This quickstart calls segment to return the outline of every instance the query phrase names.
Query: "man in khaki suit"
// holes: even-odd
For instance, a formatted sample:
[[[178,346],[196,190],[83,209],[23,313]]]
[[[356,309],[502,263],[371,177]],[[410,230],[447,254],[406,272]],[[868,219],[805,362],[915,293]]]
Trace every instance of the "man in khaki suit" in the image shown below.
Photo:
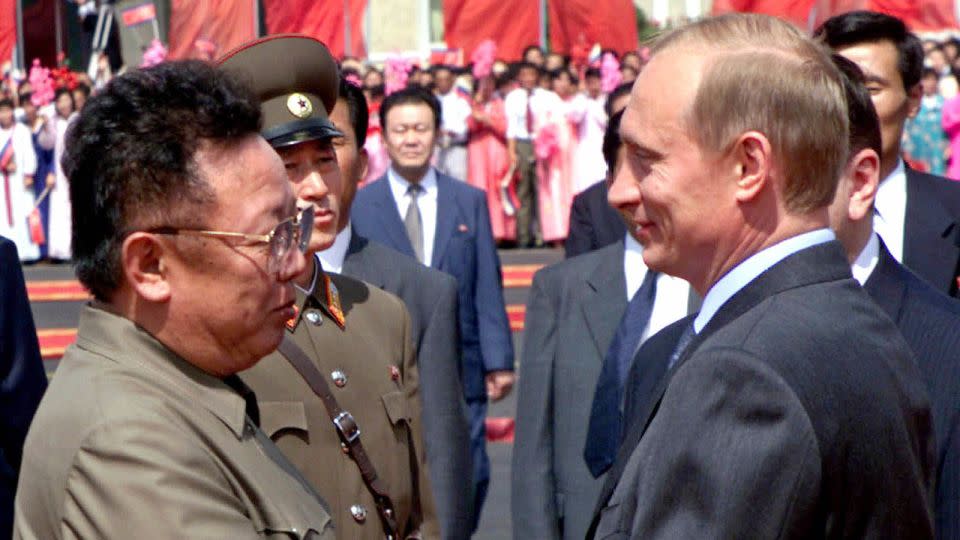
[[[423,451],[418,378],[408,312],[400,299],[360,280],[325,272],[314,253],[331,247],[336,236],[342,185],[331,138],[340,135],[327,118],[336,103],[339,81],[335,62],[324,45],[311,37],[272,36],[240,47],[220,60],[222,68],[250,82],[261,99],[265,119],[262,134],[282,157],[292,187],[301,204],[311,206],[316,213],[306,270],[297,278],[297,314],[288,323],[288,337],[299,346],[326,381],[340,407],[352,415],[360,429],[360,437],[370,461],[393,504],[399,533],[403,536],[418,532],[431,539],[440,536]],[[260,398],[262,427],[330,504],[339,539],[383,539],[385,534],[374,497],[365,484],[356,462],[344,452],[326,406],[283,354],[275,353],[241,376]]]
[[[70,180],[73,222],[73,249],[79,278],[96,299],[82,310],[77,343],[69,348],[27,435],[15,511],[14,537],[26,539],[93,538],[334,538],[327,505],[259,428],[256,398],[236,375],[278,347],[296,301],[292,279],[303,271],[306,260],[297,248],[310,238],[312,213],[299,213],[280,160],[258,132],[261,114],[254,97],[231,77],[201,62],[173,62],[120,76],[89,101],[69,133],[64,168]]]

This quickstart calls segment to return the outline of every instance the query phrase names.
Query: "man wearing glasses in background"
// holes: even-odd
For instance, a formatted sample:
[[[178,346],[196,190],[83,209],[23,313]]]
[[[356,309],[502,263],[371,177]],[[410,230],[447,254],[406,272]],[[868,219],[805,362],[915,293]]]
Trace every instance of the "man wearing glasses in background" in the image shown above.
[[[243,45],[221,58],[221,68],[248,81],[261,99],[264,118],[263,136],[282,158],[290,185],[301,204],[316,210],[306,269],[295,280],[297,287],[296,313],[288,323],[288,339],[300,353],[289,351],[286,344],[242,376],[260,399],[262,428],[329,503],[339,539],[383,539],[388,533],[403,538],[418,532],[431,539],[440,535],[425,463],[418,378],[410,319],[402,300],[360,280],[345,276],[322,264],[316,253],[331,248],[336,239],[344,187],[331,139],[342,135],[327,118],[336,103],[339,83],[336,65],[325,45],[309,36],[272,36]],[[342,413],[350,415],[341,436],[331,421]],[[291,354],[301,356],[308,374],[293,366]],[[331,398],[320,398],[313,384],[324,385]],[[362,452],[356,449],[357,440],[362,441]]]
[[[120,76],[90,100],[69,133],[64,168],[70,180],[73,222],[73,247],[78,278],[93,293],[94,301],[82,309],[76,345],[70,347],[36,415],[27,438],[16,502],[14,538],[32,539],[87,538],[260,538],[264,537],[333,538],[332,523],[325,503],[259,428],[256,397],[236,376],[278,347],[295,306],[293,279],[306,268],[301,249],[310,241],[311,210],[297,213],[295,197],[286,180],[282,163],[259,133],[261,114],[256,98],[231,78],[200,61],[174,62]]]

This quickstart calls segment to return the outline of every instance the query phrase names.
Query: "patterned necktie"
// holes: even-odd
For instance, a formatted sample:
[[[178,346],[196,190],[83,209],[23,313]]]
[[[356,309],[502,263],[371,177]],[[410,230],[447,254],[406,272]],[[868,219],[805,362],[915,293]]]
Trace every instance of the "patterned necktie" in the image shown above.
[[[419,262],[424,263],[424,245],[422,223],[422,219],[418,203],[419,196],[423,193],[423,188],[418,184],[411,183],[408,188],[407,195],[410,200],[404,220],[404,225],[415,255]]]
[[[656,272],[648,271],[641,286],[630,301],[616,333],[605,357],[594,395],[588,427],[584,456],[587,465],[594,477],[598,477],[612,465],[622,436],[622,413],[620,409],[624,385],[639,344],[642,333],[649,323],[656,295]]]

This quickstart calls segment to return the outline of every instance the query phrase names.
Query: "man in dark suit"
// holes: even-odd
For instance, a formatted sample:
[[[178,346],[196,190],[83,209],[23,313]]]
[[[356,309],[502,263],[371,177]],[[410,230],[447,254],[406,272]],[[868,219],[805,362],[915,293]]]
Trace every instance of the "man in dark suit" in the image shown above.
[[[588,527],[592,508],[600,491],[602,476],[594,477],[584,461],[584,446],[588,439],[591,404],[601,368],[631,298],[640,294],[648,271],[642,261],[642,249],[635,238],[622,236],[618,242],[589,253],[548,266],[535,274],[528,307],[518,391],[516,430],[513,454],[511,499],[513,534],[516,539],[539,538],[582,539]],[[654,301],[647,320],[638,325],[642,333],[637,339],[654,334],[668,324],[687,313],[690,285],[677,278],[660,274],[655,277]],[[609,121],[603,143],[603,152],[610,178],[622,161],[623,154],[619,131],[621,112]]]
[[[668,327],[667,332],[680,331],[664,377],[638,415],[637,445],[620,448],[626,462],[609,498],[601,499],[589,538],[685,538],[704,534],[730,538],[883,537],[932,538],[933,524],[927,498],[933,479],[933,437],[928,399],[912,355],[890,320],[852,279],[842,248],[828,228],[828,212],[845,159],[848,127],[841,75],[825,53],[789,24],[771,17],[737,14],[700,21],[663,36],[653,48],[650,61],[637,80],[621,129],[629,154],[610,191],[629,190],[637,195],[633,222],[644,245],[644,261],[651,268],[686,278],[704,297],[702,309],[689,326]],[[661,92],[667,82],[676,92]]]
[[[938,291],[895,260],[873,229],[873,207],[879,181],[881,138],[879,123],[861,72],[856,65],[836,54],[835,60],[848,77],[847,98],[851,128],[849,160],[830,211],[831,224],[846,249],[854,277],[895,323],[915,355],[930,396],[937,444],[936,450],[938,475],[934,503],[937,537],[941,539],[960,539],[960,402],[957,398],[960,393],[960,303]]]
[[[380,117],[391,165],[386,175],[358,192],[352,208],[352,222],[355,232],[418,259],[421,263],[452,275],[458,282],[460,337],[462,352],[462,380],[471,422],[475,490],[474,521],[478,520],[489,479],[489,462],[487,458],[484,423],[488,398],[496,400],[507,394],[513,383],[513,347],[503,299],[500,263],[491,232],[485,195],[482,191],[439,173],[429,165],[440,122],[439,106],[433,94],[413,87],[392,94],[381,104]]]
[[[0,411],[0,538],[9,538],[13,528],[14,495],[16,491],[24,440],[29,426],[47,385],[47,381],[42,362],[35,328],[27,296],[19,258],[15,245],[8,239],[0,236],[0,403],[4,403]]]
[[[918,172],[905,166],[901,154],[901,135],[906,119],[918,113],[921,97],[920,79],[923,65],[923,52],[920,40],[907,29],[903,21],[891,16],[867,11],[855,11],[836,16],[828,20],[816,30],[815,36],[840,54],[855,62],[864,73],[880,123],[882,142],[880,169],[881,182],[877,192],[874,213],[874,227],[893,257],[944,293],[957,297],[960,271],[960,185],[944,178]]]
[[[341,174],[342,192],[337,237],[331,247],[318,253],[324,268],[363,280],[401,297],[410,313],[420,379],[423,423],[428,467],[444,539],[469,537],[472,524],[473,487],[469,432],[460,376],[460,352],[457,323],[457,284],[453,277],[418,263],[415,259],[355,233],[350,224],[350,211],[359,181],[366,176],[367,154],[363,147],[368,123],[368,110],[362,90],[341,78],[337,102],[329,119],[343,135],[332,140]]]
[[[566,259],[601,248],[617,242],[622,239],[625,232],[625,228],[619,216],[607,202],[608,180],[603,180],[596,183],[575,196],[571,205],[569,232],[564,244]]]

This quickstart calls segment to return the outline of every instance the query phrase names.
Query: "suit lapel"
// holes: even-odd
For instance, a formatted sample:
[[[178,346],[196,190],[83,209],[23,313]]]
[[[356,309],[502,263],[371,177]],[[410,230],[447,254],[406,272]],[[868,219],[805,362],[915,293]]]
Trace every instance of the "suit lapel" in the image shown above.
[[[367,246],[369,245],[369,240],[360,236],[356,232],[352,232],[350,242],[344,259],[343,268],[343,274],[350,276],[356,276],[365,281],[382,289],[384,288],[385,282],[382,270],[382,266],[371,259]]]
[[[895,260],[880,239],[878,263],[864,285],[864,288],[872,298],[892,320],[899,323],[906,294],[906,283],[898,274],[906,270]]]
[[[436,269],[442,259],[447,245],[453,233],[455,226],[460,224],[455,223],[459,215],[459,206],[452,188],[449,182],[453,181],[438,172],[436,174],[438,191],[437,198],[437,216],[431,265]]]
[[[641,435],[652,420],[672,376],[706,339],[729,323],[742,315],[770,296],[795,288],[816,283],[848,279],[852,279],[849,267],[839,242],[832,241],[802,250],[787,257],[763,273],[730,298],[711,319],[701,332],[697,334],[683,352],[674,366],[662,379],[656,390],[651,394],[652,398],[640,414],[642,430]]]
[[[623,241],[601,250],[603,255],[598,256],[596,267],[591,272],[587,272],[584,278],[582,310],[585,321],[601,359],[605,358],[612,336],[616,331],[626,307],[626,288],[623,262],[624,258]]]
[[[385,175],[365,189],[374,189],[376,213],[382,231],[389,239],[390,243],[396,250],[413,257],[415,256],[412,245],[406,234],[406,229],[398,210],[396,202],[393,197],[387,177]]]
[[[954,274],[957,269],[957,262],[960,257],[960,248],[955,239],[955,221],[941,203],[934,185],[925,178],[918,177],[914,171],[908,169],[906,173],[907,179],[907,196],[905,218],[903,263],[944,293],[954,290]]]

